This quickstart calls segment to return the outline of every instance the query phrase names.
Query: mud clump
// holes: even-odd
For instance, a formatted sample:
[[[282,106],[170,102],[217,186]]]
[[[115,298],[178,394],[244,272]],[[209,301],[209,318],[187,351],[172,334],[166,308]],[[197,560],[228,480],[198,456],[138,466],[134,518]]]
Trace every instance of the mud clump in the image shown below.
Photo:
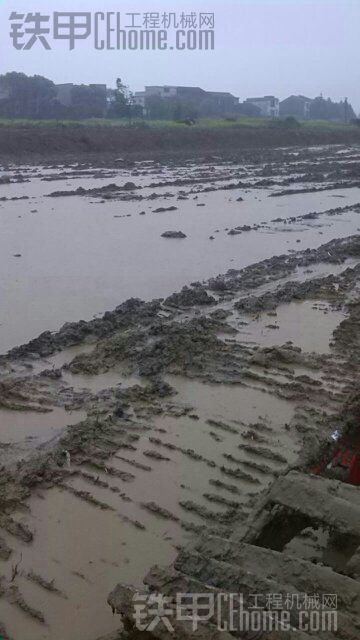
[[[115,332],[116,329],[120,329],[131,328],[140,321],[147,323],[152,321],[157,315],[161,308],[161,301],[154,301],[146,303],[138,299],[132,298],[123,303],[113,311],[105,313],[102,318],[89,321],[82,321],[75,323],[67,323],[55,334],[48,331],[43,333],[37,338],[22,346],[12,349],[8,355],[10,359],[13,358],[17,359],[36,355],[42,357],[47,357],[61,350],[84,343],[87,340],[97,340],[100,338],[105,338]]]
[[[45,406],[47,402],[45,398],[39,398],[37,403],[33,398],[34,390],[29,380],[17,379],[0,382],[0,408],[11,410],[26,411],[32,411],[40,413],[46,413],[51,411],[50,407]]]
[[[209,295],[206,290],[202,285],[194,287],[189,287],[185,286],[179,293],[175,293],[170,296],[165,300],[165,304],[170,306],[179,307],[191,307],[199,305],[213,305],[217,303],[214,297]]]
[[[188,236],[181,231],[165,231],[161,236],[161,237],[169,239],[184,239]]]
[[[7,561],[10,557],[12,553],[12,550],[2,538],[0,538],[0,559]]]
[[[295,364],[301,365],[309,362],[309,356],[303,355],[300,348],[289,344],[279,347],[259,348],[250,359],[250,363],[268,368],[277,364],[280,363],[288,365],[290,364],[294,365]]]
[[[274,311],[279,305],[295,301],[324,297],[328,300],[332,298],[336,299],[338,297],[335,285],[337,281],[336,277],[330,275],[325,280],[324,278],[303,282],[289,282],[279,288],[274,292],[268,292],[258,297],[252,296],[241,300],[235,304],[235,308],[239,311],[250,313],[269,311]]]
[[[153,213],[157,213],[172,212],[177,210],[179,209],[175,206],[172,206],[168,207],[160,207],[154,210],[153,209]],[[180,236],[179,235],[175,236],[165,236],[164,233],[162,237],[186,237],[184,234]],[[180,232],[166,232],[169,233],[182,233]]]
[[[157,375],[165,371],[170,373],[201,372],[204,368],[207,353],[210,354],[210,361],[224,358],[227,347],[216,337],[216,325],[206,318],[199,318],[182,325],[177,323],[160,327],[153,333],[157,340],[147,344],[137,359],[140,375],[145,376]]]
[[[25,614],[34,619],[44,625],[46,624],[45,617],[43,613],[35,609],[26,603],[19,589],[16,585],[11,585],[8,590],[8,598],[10,603],[20,608]]]
[[[26,576],[28,580],[38,585],[46,591],[53,593],[60,596],[64,597],[63,593],[55,586],[54,580],[50,581],[47,580],[41,576],[37,574],[32,571],[30,571]]]
[[[48,197],[56,198],[60,197],[73,196],[94,196],[103,197],[115,195],[122,191],[133,191],[142,187],[137,186],[132,182],[127,182],[122,186],[112,183],[107,185],[103,187],[90,189],[86,189],[82,187],[78,187],[76,190],[62,191],[58,191],[50,193]]]

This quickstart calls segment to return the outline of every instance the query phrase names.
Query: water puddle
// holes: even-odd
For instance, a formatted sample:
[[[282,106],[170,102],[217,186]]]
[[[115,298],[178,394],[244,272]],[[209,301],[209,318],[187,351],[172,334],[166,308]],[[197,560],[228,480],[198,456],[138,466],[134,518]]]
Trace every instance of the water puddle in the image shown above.
[[[128,376],[122,373],[120,370],[113,369],[107,372],[98,374],[93,376],[77,374],[71,374],[65,370],[62,374],[62,382],[76,391],[87,390],[94,394],[101,392],[103,390],[118,387],[122,387],[124,388],[139,385],[143,386],[144,384],[143,380],[135,376]]]
[[[57,369],[62,369],[62,375],[59,381],[60,385],[72,388],[76,391],[87,390],[94,394],[96,394],[103,390],[119,386],[128,387],[135,385],[144,385],[143,379],[133,376],[128,375],[120,368],[114,368],[109,371],[95,375],[73,374],[65,368],[70,364],[76,356],[88,354],[94,349],[94,344],[82,344],[59,352],[45,359],[36,360],[32,360],[25,363],[25,371],[30,366],[34,374],[38,375],[46,371],[51,371]]]
[[[265,346],[282,345],[291,342],[306,352],[314,352],[322,354],[330,353],[333,333],[336,328],[345,318],[345,313],[332,309],[330,305],[323,302],[306,301],[302,302],[293,302],[289,304],[279,306],[276,311],[276,315],[262,313],[254,319],[247,316],[245,320],[249,323],[247,327],[240,327],[236,339],[245,342],[251,342]]]
[[[64,366],[70,364],[76,356],[83,355],[91,353],[95,346],[91,344],[80,344],[60,351],[51,356],[47,357],[46,359],[32,360],[28,361],[28,365],[32,368],[34,374],[37,375],[41,373],[45,370],[60,369]]]
[[[236,419],[245,423],[255,421],[262,417],[275,422],[288,422],[291,418],[293,410],[291,403],[287,403],[272,395],[262,393],[248,387],[237,385],[205,384],[198,381],[174,376],[167,376],[167,381],[176,388],[182,401],[191,406],[203,416],[212,416],[216,418],[232,420]]]
[[[222,527],[225,514],[235,507],[246,520],[248,497],[263,490],[272,480],[275,474],[296,460],[299,445],[283,426],[295,411],[292,404],[256,390],[240,386],[211,385],[177,376],[168,376],[167,381],[180,392],[167,406],[167,413],[139,423],[129,423],[129,430],[135,437],[131,449],[121,448],[106,464],[107,472],[92,467],[91,463],[72,467],[74,474],[63,486],[36,493],[28,502],[29,512],[18,514],[18,519],[36,533],[33,543],[26,545],[5,533],[6,543],[15,550],[8,563],[0,562],[1,572],[10,577],[14,561],[20,563],[16,584],[26,602],[45,615],[46,627],[5,602],[1,618],[11,637],[32,640],[94,640],[118,628],[119,620],[113,617],[106,603],[108,593],[119,582],[141,586],[143,577],[153,565],[167,566],[176,557],[176,546],[185,544],[205,526]],[[56,586],[60,593],[50,592],[28,579],[29,572]],[[248,438],[249,423],[260,422],[261,445]],[[118,472],[130,474],[129,478],[119,477]]]
[[[35,448],[55,442],[65,430],[67,426],[74,425],[84,419],[86,414],[81,411],[68,412],[64,409],[56,406],[52,411],[45,413],[41,413],[25,411],[19,411],[0,409],[0,458],[11,459],[13,455],[17,457],[26,455],[31,453]]]
[[[44,614],[46,626],[27,616],[1,601],[1,619],[12,638],[25,638],[29,640],[94,640],[119,628],[119,619],[113,616],[107,602],[108,595],[118,581],[141,586],[143,577],[153,563],[166,565],[175,559],[176,552],[171,543],[163,539],[159,540],[152,532],[139,530],[135,527],[122,521],[118,514],[121,510],[121,499],[113,494],[114,511],[105,511],[88,504],[65,491],[56,488],[31,499],[28,504],[32,511],[20,520],[36,531],[35,542],[27,546],[8,536],[7,542],[14,549],[13,562],[21,559],[19,569],[21,576],[17,581],[19,589],[27,603]],[[60,594],[50,593],[24,577],[30,572],[39,575],[49,582],[53,581]],[[11,576],[11,563],[0,562],[1,573]]]

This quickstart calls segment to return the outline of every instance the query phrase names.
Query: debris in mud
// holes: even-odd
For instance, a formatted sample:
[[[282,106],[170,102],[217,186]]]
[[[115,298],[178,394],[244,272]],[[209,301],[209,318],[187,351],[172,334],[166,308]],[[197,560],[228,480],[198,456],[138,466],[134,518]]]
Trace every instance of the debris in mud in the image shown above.
[[[183,550],[173,569],[154,571],[148,581],[170,592],[177,580],[190,593],[196,580],[202,589],[228,589],[242,583],[245,592],[282,590],[289,586],[294,593],[316,583],[331,592],[338,586],[346,595],[341,614],[348,620],[356,616],[345,581],[359,577],[358,538],[355,529],[354,503],[345,491],[330,485],[316,490],[306,477],[283,476],[290,467],[306,469],[310,459],[331,439],[335,424],[341,435],[348,419],[354,429],[359,413],[355,402],[345,410],[349,397],[358,395],[360,311],[358,289],[360,249],[359,235],[326,243],[320,247],[274,257],[186,287],[162,300],[147,302],[133,299],[88,322],[67,323],[57,332],[46,332],[1,358],[0,403],[7,410],[46,412],[56,403],[84,410],[84,418],[31,455],[10,443],[0,443],[4,464],[0,486],[1,527],[5,538],[0,540],[0,557],[10,570],[13,556],[11,546],[36,545],[38,532],[43,533],[44,523],[34,517],[30,496],[40,503],[40,487],[45,495],[58,492],[65,507],[75,503],[81,514],[89,513],[89,531],[98,516],[104,524],[104,541],[109,530],[113,536],[118,521],[127,544],[126,556],[117,561],[122,575],[134,577],[136,571],[132,538],[138,551],[156,539],[178,550],[188,539],[195,548]],[[327,303],[326,311],[344,310],[344,319],[334,332],[329,353],[309,353],[296,343],[273,344],[279,336],[272,334],[264,347],[253,334],[248,344],[242,340],[259,316],[274,316],[277,306],[298,300],[314,300]],[[203,191],[239,189],[239,166],[203,167],[204,177],[179,176],[178,182],[188,181],[188,191],[147,195],[146,187],[128,183],[71,193],[108,199],[145,199],[152,200],[171,197],[192,201]],[[288,179],[282,162],[266,167],[259,151],[256,166],[244,169],[260,189],[265,183],[277,188]],[[61,574],[48,570],[55,582],[47,579],[34,561],[12,586],[21,590],[25,579],[37,585],[33,589],[60,596]],[[315,564],[299,557],[299,537],[318,523],[328,531],[326,553],[314,549]],[[67,384],[77,376],[95,376],[108,373],[111,386],[76,393]],[[29,610],[19,591],[12,592],[12,602],[40,622],[42,607],[35,598]],[[326,213],[317,212],[271,222],[289,224],[309,224]],[[228,220],[222,224],[239,236],[268,226],[237,224]],[[328,517],[327,503],[337,499],[342,505],[343,520]],[[115,561],[100,550],[91,559],[97,571],[97,563]],[[86,586],[92,583],[83,565],[76,573]],[[126,176],[147,175],[145,168],[136,164]],[[204,638],[215,637],[211,621],[204,630]],[[79,601],[67,605],[64,610],[72,616]],[[164,173],[162,186],[178,186]],[[267,326],[280,331],[281,317],[279,309],[278,320]],[[193,523],[181,520],[183,511],[192,514]],[[173,502],[164,499],[161,485],[165,485]],[[332,571],[330,579],[324,571],[331,556]],[[77,349],[66,359],[62,353],[76,345]],[[53,368],[43,358],[61,359]],[[8,586],[4,580],[0,597],[6,598]],[[115,596],[110,598],[115,610],[121,609]],[[280,482],[266,494],[275,476]],[[167,570],[173,579],[161,581]],[[8,543],[7,535],[15,536],[14,545]],[[223,172],[214,186],[214,173]],[[265,566],[272,580],[264,578]],[[101,578],[98,597],[103,597]],[[174,211],[176,206],[156,209]],[[302,165],[298,175],[305,179]]]
[[[358,617],[360,593],[355,569],[358,556],[359,530],[356,539],[347,535],[353,528],[357,515],[358,496],[355,489],[332,481],[327,481],[292,472],[276,481],[258,503],[246,524],[238,527],[238,531],[234,539],[204,533],[186,549],[182,549],[173,565],[168,568],[153,567],[144,580],[147,596],[158,593],[166,594],[168,606],[175,606],[177,592],[210,594],[216,592],[234,593],[241,583],[244,609],[252,607],[252,592],[266,595],[273,587],[282,597],[289,593],[300,594],[311,590],[314,584],[320,597],[333,589],[337,594],[337,612],[344,639],[349,640],[355,636],[359,621]],[[317,529],[320,524],[329,529],[328,542],[314,563],[303,557],[301,544],[289,550],[289,544],[309,532],[311,527]],[[133,609],[130,605],[133,601],[134,589],[118,585],[110,595],[108,601],[113,610],[124,617],[126,624],[130,630],[133,624]],[[215,638],[212,623],[219,622],[219,613],[224,621],[228,620],[229,612],[223,606],[221,612],[210,610],[201,637]],[[292,611],[291,618],[293,629],[291,637],[297,637],[298,620]],[[328,640],[335,640],[337,633],[337,626],[326,631]],[[181,628],[181,637],[193,637]],[[300,635],[304,640],[313,636],[305,632]],[[163,638],[156,630],[155,638]],[[336,519],[333,515],[340,512],[340,517]],[[299,495],[304,496],[299,503]],[[346,552],[339,553],[340,548]]]
[[[171,520],[176,522],[180,519],[173,514],[172,513],[153,502],[149,503],[143,503],[141,506],[145,509],[149,511],[166,520]]]
[[[48,581],[41,576],[31,571],[26,574],[27,579],[43,588],[46,591],[53,593],[62,597],[65,597],[63,593],[59,590],[57,588],[54,583],[54,580]]]
[[[282,286],[273,292],[266,293],[258,297],[252,296],[242,299],[236,303],[235,308],[240,311],[251,313],[275,310],[279,304],[290,303],[288,302],[314,298],[319,299],[323,298],[327,300],[338,299],[338,294],[336,286],[338,279],[331,275],[326,278],[316,279],[303,282],[289,282]]]
[[[0,559],[5,560],[5,561],[9,559],[12,553],[12,549],[7,545],[6,541],[1,538],[0,539]]]
[[[156,451],[152,451],[148,450],[150,451],[144,451],[143,454],[145,456],[151,458],[155,460],[162,461],[171,461],[171,459],[167,457]]]
[[[10,636],[8,634],[4,625],[0,622],[0,635],[4,638],[9,638],[7,639],[11,640]]]
[[[28,526],[14,520],[11,516],[5,515],[0,515],[0,528],[4,529],[8,533],[22,541],[29,543],[33,541],[34,537],[33,533]]]
[[[167,231],[160,235],[164,238],[177,239],[183,239],[187,237],[183,232],[179,231]]]
[[[238,434],[238,429],[230,425],[226,424],[223,422],[211,419],[208,419],[207,422],[209,425],[216,428],[229,433]]]
[[[224,474],[237,479],[242,480],[251,484],[260,484],[260,483],[259,479],[248,473],[243,472],[240,468],[234,469],[228,467],[222,466],[221,466],[220,468],[222,472]]]
[[[56,198],[70,196],[74,196],[78,195],[83,196],[96,196],[100,197],[116,195],[122,191],[133,191],[142,187],[137,186],[132,182],[127,182],[122,186],[112,183],[107,185],[99,188],[87,189],[79,186],[76,190],[70,191],[57,191],[49,194],[48,197]]]
[[[62,482],[61,488],[71,493],[75,496],[88,503],[105,511],[107,510],[114,511],[113,507],[97,499],[89,493],[91,492],[77,490],[74,488]]]
[[[35,609],[26,603],[19,589],[16,585],[13,585],[8,588],[7,595],[10,603],[20,608],[25,614],[41,623],[45,625],[46,621],[43,613]]]
[[[33,397],[34,393],[34,389],[31,381],[22,379],[13,379],[0,382],[0,407],[15,411],[32,411],[40,413],[46,413],[51,412],[50,399],[45,397],[40,396],[37,400]]]
[[[197,504],[192,501],[179,501],[179,505],[185,510],[197,514],[201,518],[208,521],[214,522],[225,523],[227,520],[230,521],[234,519],[235,515],[232,509],[225,513],[220,513],[212,511],[203,506]]]
[[[172,206],[168,207],[160,207],[152,211],[155,213],[171,212],[179,209],[175,206]],[[164,235],[161,237],[186,237],[184,234],[180,236],[179,235],[175,236],[164,236]],[[182,233],[180,232],[166,232],[169,233]]]
[[[220,480],[210,479],[209,482],[211,485],[229,492],[233,494],[240,494],[241,492],[237,486],[228,484],[221,481]]]

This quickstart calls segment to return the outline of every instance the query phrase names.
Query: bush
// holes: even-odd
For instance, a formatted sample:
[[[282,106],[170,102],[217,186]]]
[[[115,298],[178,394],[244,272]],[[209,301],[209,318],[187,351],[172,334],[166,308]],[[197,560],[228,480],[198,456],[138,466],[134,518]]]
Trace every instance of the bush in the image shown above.
[[[271,126],[278,128],[289,129],[294,129],[302,127],[300,123],[295,117],[291,116],[287,117],[283,119],[275,120],[271,123]]]

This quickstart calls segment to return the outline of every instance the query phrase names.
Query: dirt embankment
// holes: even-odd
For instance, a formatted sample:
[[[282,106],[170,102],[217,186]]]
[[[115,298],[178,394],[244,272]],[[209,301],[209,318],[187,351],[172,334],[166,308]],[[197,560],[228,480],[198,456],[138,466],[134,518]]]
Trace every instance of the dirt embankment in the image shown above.
[[[166,128],[160,129],[143,129],[119,127],[94,127],[80,126],[68,127],[62,126],[52,127],[0,127],[0,159],[23,159],[50,158],[68,154],[93,154],[124,153],[128,155],[153,156],[159,153],[174,156],[224,150],[233,151],[246,148],[276,147],[301,145],[344,144],[360,142],[360,132],[353,128],[329,131],[319,130],[288,130],[266,128],[234,127],[219,129]]]

